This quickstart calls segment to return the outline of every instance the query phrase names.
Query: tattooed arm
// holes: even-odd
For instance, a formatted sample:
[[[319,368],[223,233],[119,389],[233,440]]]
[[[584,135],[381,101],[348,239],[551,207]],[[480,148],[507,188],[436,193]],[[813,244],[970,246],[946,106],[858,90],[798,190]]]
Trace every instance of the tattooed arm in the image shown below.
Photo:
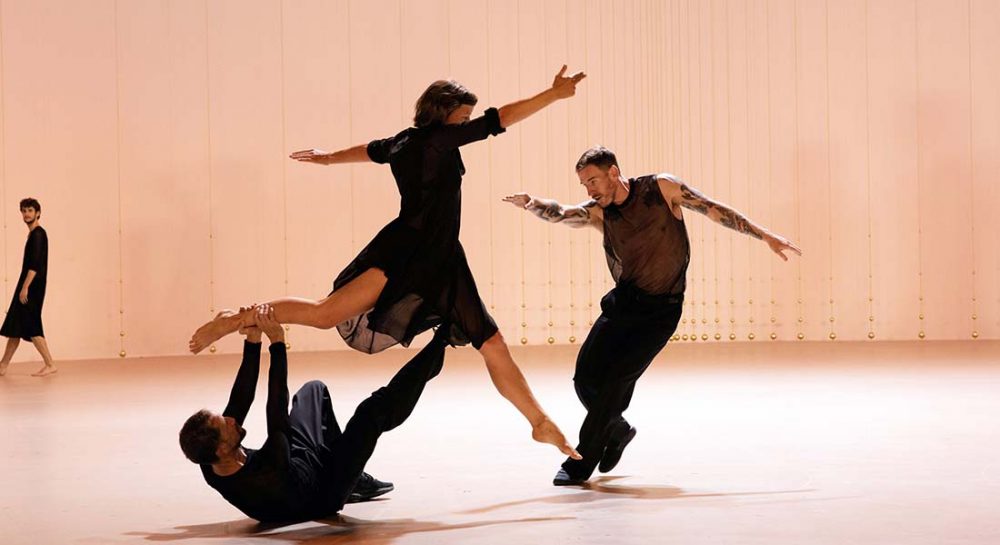
[[[529,211],[538,217],[550,223],[563,223],[570,227],[577,228],[584,227],[589,225],[598,229],[602,230],[602,221],[601,212],[593,199],[578,205],[563,205],[554,200],[541,199],[535,198],[525,193],[519,193],[505,197],[502,201],[511,203],[515,206]]]
[[[717,223],[734,230],[766,242],[771,249],[783,259],[787,261],[784,251],[789,250],[801,256],[801,250],[785,238],[770,232],[766,229],[757,225],[739,212],[724,204],[714,201],[681,180],[669,174],[660,174],[658,178],[659,187],[664,198],[670,205],[675,216],[681,217],[680,208],[685,208],[704,214]]]

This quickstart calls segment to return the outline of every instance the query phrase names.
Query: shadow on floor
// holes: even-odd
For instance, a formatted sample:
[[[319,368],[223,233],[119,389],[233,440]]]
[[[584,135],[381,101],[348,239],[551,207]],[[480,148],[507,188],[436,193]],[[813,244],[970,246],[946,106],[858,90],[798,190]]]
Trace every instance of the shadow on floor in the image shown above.
[[[438,532],[503,525],[568,520],[575,517],[539,517],[477,521],[451,524],[410,519],[364,520],[342,515],[333,518],[298,524],[265,524],[246,519],[224,522],[176,527],[177,532],[147,532],[141,531],[129,532],[125,535],[144,537],[146,540],[159,542],[184,540],[261,538],[292,543],[306,543],[315,545],[349,543],[376,545],[389,544],[400,538],[409,534],[428,532]]]
[[[535,503],[565,504],[594,502],[619,497],[625,497],[646,500],[660,500],[717,497],[725,497],[803,493],[816,491],[812,489],[712,493],[688,493],[678,487],[659,485],[618,485],[612,483],[628,476],[603,476],[591,480],[578,487],[565,487],[564,490],[583,490],[585,493],[559,493],[553,495],[501,503],[459,512],[463,514],[481,514],[505,508]]]

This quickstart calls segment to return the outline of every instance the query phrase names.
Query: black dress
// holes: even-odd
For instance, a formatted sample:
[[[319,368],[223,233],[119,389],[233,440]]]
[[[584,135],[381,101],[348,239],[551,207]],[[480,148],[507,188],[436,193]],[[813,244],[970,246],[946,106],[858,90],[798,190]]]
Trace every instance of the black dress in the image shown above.
[[[459,125],[442,125],[406,129],[393,137],[372,141],[366,151],[373,162],[390,164],[401,198],[400,215],[383,228],[334,281],[334,290],[339,289],[372,267],[384,270],[388,280],[373,308],[338,325],[339,332],[351,347],[366,353],[375,353],[398,343],[408,345],[417,334],[446,322],[450,325],[447,341],[453,345],[472,343],[477,349],[497,331],[497,326],[482,302],[459,240],[461,208],[461,181],[465,170],[459,150],[461,146],[504,132],[496,108],[489,108],[482,116]]]
[[[41,317],[46,288],[48,244],[46,231],[39,225],[29,232],[25,247],[21,273],[6,317],[0,330],[0,335],[10,338],[21,338],[29,341],[34,337],[45,337]],[[28,304],[22,304],[18,299],[29,270],[34,270],[36,274],[29,288]]]

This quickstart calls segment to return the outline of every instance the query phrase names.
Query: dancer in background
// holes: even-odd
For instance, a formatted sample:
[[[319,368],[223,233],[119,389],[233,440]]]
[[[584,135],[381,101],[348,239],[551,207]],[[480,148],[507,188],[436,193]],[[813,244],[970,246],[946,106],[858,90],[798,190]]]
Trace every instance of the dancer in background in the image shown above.
[[[23,220],[29,231],[25,247],[21,273],[7,314],[0,330],[0,335],[8,338],[4,354],[0,362],[0,376],[5,375],[10,362],[22,339],[32,342],[43,359],[43,367],[31,375],[40,377],[53,374],[58,371],[53,362],[44,333],[41,315],[45,296],[47,280],[48,243],[46,230],[40,226],[41,204],[33,197],[20,200],[19,207]]]

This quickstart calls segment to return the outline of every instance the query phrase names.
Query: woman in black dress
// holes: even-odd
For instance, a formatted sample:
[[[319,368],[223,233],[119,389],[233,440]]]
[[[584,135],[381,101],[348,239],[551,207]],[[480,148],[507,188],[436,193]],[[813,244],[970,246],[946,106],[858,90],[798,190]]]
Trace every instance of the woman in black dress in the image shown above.
[[[292,153],[292,159],[324,165],[367,161],[390,164],[401,198],[400,214],[375,237],[335,280],[332,293],[321,301],[287,298],[271,302],[278,321],[327,329],[335,326],[351,347],[372,354],[398,343],[408,345],[414,336],[434,326],[447,327],[452,345],[472,344],[482,355],[495,386],[532,424],[534,440],[553,444],[570,456],[579,456],[539,406],[479,295],[460,242],[461,180],[465,170],[459,147],[503,132],[509,127],[561,99],[572,97],[585,74],[579,73],[566,77],[564,65],[549,88],[530,98],[487,110],[482,116],[469,120],[478,98],[456,81],[439,81],[430,85],[416,103],[415,125],[391,137],[331,153],[313,149]],[[198,353],[220,337],[236,331],[247,314],[225,311],[197,330],[188,347]]]

